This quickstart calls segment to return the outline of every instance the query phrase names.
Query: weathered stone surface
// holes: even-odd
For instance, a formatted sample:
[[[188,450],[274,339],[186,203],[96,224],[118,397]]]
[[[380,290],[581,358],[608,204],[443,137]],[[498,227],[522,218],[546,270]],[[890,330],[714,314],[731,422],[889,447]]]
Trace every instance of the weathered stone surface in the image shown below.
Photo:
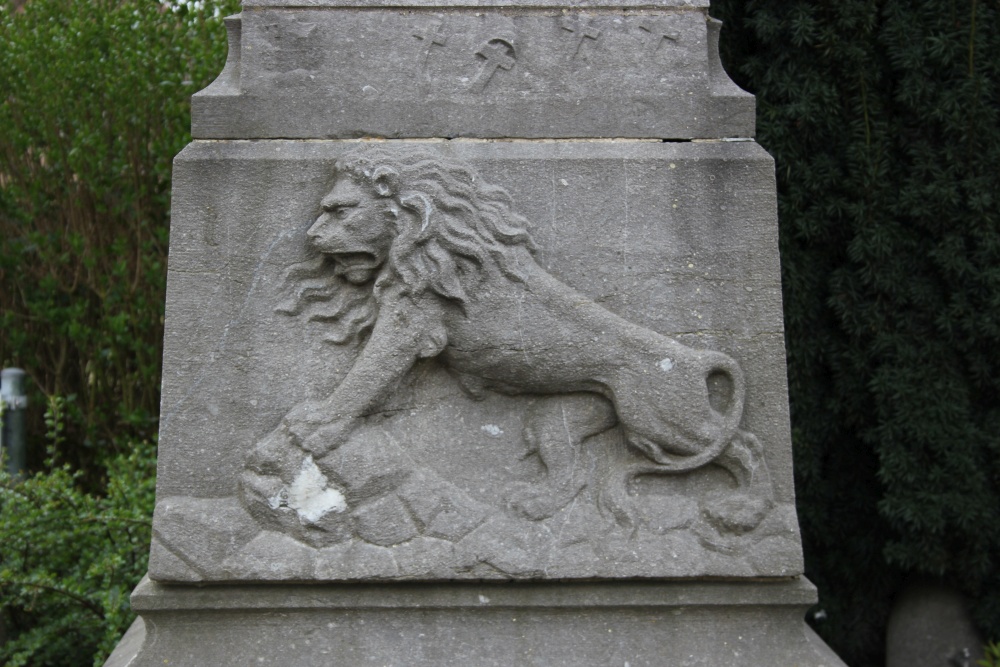
[[[380,546],[393,546],[411,540],[419,535],[419,530],[411,518],[402,502],[394,494],[380,498],[358,508],[354,515],[358,537],[368,543]]]
[[[231,554],[243,548],[249,537],[258,533],[260,528],[236,498],[210,499],[198,499],[187,497],[159,497],[153,521],[155,527],[152,542],[151,560],[155,569],[172,573],[164,578],[180,581],[197,581],[203,579],[206,573],[203,566],[211,563],[216,568]]]
[[[464,160],[484,182],[504,187],[535,240],[538,281],[556,279],[576,290],[567,306],[616,314],[659,340],[685,343],[624,375],[614,409],[595,394],[510,394],[502,385],[521,382],[515,368],[493,390],[474,386],[481,378],[454,372],[465,364],[455,355],[426,360],[366,386],[389,389],[383,404],[344,436],[326,426],[345,399],[322,402],[350,377],[359,354],[376,346],[351,337],[323,310],[364,297],[371,284],[339,283],[314,269],[308,230],[334,177],[336,160],[349,153],[403,160],[415,150],[409,142],[196,142],[177,159],[168,315],[161,446],[160,496],[198,518],[241,498],[246,511],[219,529],[199,525],[199,537],[222,540],[254,563],[269,553],[259,535],[287,534],[302,546],[280,567],[240,574],[239,561],[217,549],[201,548],[194,568],[181,568],[167,553],[184,553],[192,534],[182,522],[159,522],[150,575],[159,581],[305,580],[359,580],[370,576],[367,565],[353,571],[350,559],[329,563],[339,542],[407,548],[393,551],[398,578],[546,578],[733,576],[791,576],[802,572],[793,505],[770,158],[751,142],[662,143],[641,141],[501,142],[445,141],[420,142],[417,154],[432,160]],[[697,459],[698,446],[660,464],[629,443],[631,430],[657,417],[624,401],[631,391],[695,420],[699,414],[684,393],[660,383],[686,355],[711,355],[723,350],[744,370],[747,398],[740,397],[739,432],[721,453],[679,473],[668,466]],[[458,344],[457,331],[444,334],[455,348],[507,345],[516,356],[532,355],[534,369],[589,345],[600,351],[621,344],[619,318],[583,335],[566,326],[539,328],[534,314],[512,323],[497,304],[478,315],[467,344]],[[374,321],[401,311],[383,304]],[[319,450],[302,449],[316,431]],[[429,552],[447,560],[428,568]]]
[[[569,9],[538,3],[513,11],[456,10],[441,2],[406,8],[387,8],[375,15],[363,5],[308,2],[294,12],[266,3],[246,3],[241,18],[230,20],[230,57],[226,69],[215,83],[192,99],[192,128],[195,138],[240,139],[389,137],[394,138],[445,137],[528,138],[622,137],[680,139],[754,136],[754,98],[732,84],[717,58],[718,22],[707,22],[702,3],[591,4]]]
[[[718,23],[707,17],[708,0],[582,0],[571,7],[554,0],[245,0],[242,14],[228,19],[230,55],[220,78],[193,98],[193,142],[175,161],[158,485],[149,577],[132,596],[140,617],[108,664],[455,665],[719,665],[843,667],[801,621],[816,592],[804,579],[793,497],[772,160],[753,141],[754,99],[731,83],[718,59]]]
[[[323,550],[322,556],[317,559],[316,578],[321,579],[336,579],[342,569],[348,569],[359,574],[359,578],[370,581],[388,580],[398,578],[399,569],[391,549],[362,542],[351,542]]]
[[[471,666],[604,667],[611,665],[662,667],[737,665],[827,667],[844,667],[801,620],[806,610],[815,600],[814,588],[799,579],[769,583],[702,582],[526,585],[453,584],[449,586],[376,586],[168,587],[144,581],[133,596],[133,605],[142,617],[129,633],[142,648],[138,655],[114,655],[107,667],[142,667],[166,664],[223,665],[405,665],[414,667]]]

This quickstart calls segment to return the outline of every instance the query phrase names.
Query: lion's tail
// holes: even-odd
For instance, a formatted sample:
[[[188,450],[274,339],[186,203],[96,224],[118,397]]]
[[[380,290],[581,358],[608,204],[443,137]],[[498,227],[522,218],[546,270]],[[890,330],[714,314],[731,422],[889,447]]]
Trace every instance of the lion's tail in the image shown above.
[[[701,366],[700,371],[708,391],[708,399],[713,411],[723,416],[711,440],[707,443],[701,442],[694,448],[689,436],[685,436],[678,430],[671,435],[688,443],[687,449],[697,449],[696,453],[686,454],[666,451],[650,439],[630,432],[626,437],[656,462],[658,471],[677,473],[690,471],[701,467],[717,459],[738,434],[743,415],[745,396],[745,378],[742,370],[734,359],[720,352],[704,351],[699,353]]]

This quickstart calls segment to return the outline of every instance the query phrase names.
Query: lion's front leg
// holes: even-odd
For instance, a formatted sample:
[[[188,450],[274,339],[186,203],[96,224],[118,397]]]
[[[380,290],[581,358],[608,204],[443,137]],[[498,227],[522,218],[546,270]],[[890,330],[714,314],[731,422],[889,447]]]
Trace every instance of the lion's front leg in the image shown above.
[[[417,299],[389,292],[383,295],[379,315],[370,337],[350,370],[329,398],[317,401],[306,401],[294,407],[283,420],[299,446],[319,459],[345,443],[363,419],[378,412],[387,398],[418,359],[437,356],[447,344],[447,332],[443,324],[442,305],[436,297],[428,296]]]
[[[317,401],[305,401],[295,406],[283,419],[283,424],[295,445],[317,458],[322,457],[345,443],[357,426],[360,420],[358,416],[342,415],[328,399]]]

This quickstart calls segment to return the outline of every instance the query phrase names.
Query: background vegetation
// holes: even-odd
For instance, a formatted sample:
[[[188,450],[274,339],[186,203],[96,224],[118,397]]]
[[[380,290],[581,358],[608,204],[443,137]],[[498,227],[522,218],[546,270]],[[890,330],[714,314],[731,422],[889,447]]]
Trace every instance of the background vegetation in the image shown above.
[[[33,437],[31,468],[39,473],[20,484],[0,477],[0,664],[34,666],[100,664],[131,620],[127,595],[145,570],[152,505],[157,417],[172,157],[190,140],[189,96],[209,83],[222,70],[227,44],[220,17],[239,11],[237,0],[162,3],[154,0],[0,0],[0,275],[0,364],[25,368],[33,382],[28,428]],[[48,432],[47,454],[40,435]]]
[[[992,0],[713,0],[713,14],[725,20],[722,54],[733,79],[758,96],[758,141],[776,157],[798,498],[809,577],[820,586],[823,614],[814,619],[819,630],[852,667],[881,666],[886,616],[894,595],[908,573],[926,573],[953,583],[974,596],[976,617],[986,635],[1000,639],[1000,356],[1000,117],[1000,6]],[[35,381],[30,432],[49,434],[31,462],[35,475],[22,482],[0,477],[0,660],[9,665],[98,665],[130,622],[126,595],[144,571],[152,502],[171,159],[189,139],[188,97],[222,70],[226,45],[220,17],[238,11],[236,0],[163,4],[154,0],[0,0],[0,364],[24,367]]]
[[[1000,635],[1000,329],[1000,3],[979,0],[713,0],[713,14],[725,21],[721,46],[728,71],[738,83],[758,96],[758,140],[777,159],[780,231],[798,503],[809,577],[819,586],[825,618],[817,628],[852,667],[883,665],[885,618],[905,575],[919,572],[941,578],[974,596],[976,620],[990,637]]]

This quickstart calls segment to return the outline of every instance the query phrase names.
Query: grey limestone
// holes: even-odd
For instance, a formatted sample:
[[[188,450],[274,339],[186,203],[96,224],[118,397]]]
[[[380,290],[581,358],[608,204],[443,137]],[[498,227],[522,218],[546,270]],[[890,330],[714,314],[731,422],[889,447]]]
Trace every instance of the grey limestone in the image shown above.
[[[178,157],[168,300],[159,488],[150,576],[159,581],[366,580],[372,576],[368,561],[344,556],[362,545],[393,567],[379,568],[378,579],[443,579],[746,576],[792,576],[803,572],[793,502],[783,359],[779,270],[774,253],[773,182],[770,158],[752,142],[672,143],[632,141],[437,141],[419,142],[195,142]],[[502,297],[473,317],[472,295],[459,324],[445,324],[450,347],[358,392],[392,390],[368,410],[350,438],[328,451],[310,451],[294,444],[296,411],[334,394],[357,373],[358,355],[376,349],[377,340],[334,342],[350,334],[330,312],[349,293],[364,296],[371,287],[335,279],[307,234],[344,155],[464,161],[484,183],[503,185],[534,239],[535,280],[499,276],[491,294],[514,288],[517,308],[507,315]],[[668,391],[673,363],[680,369],[685,354],[741,369],[739,408],[727,453],[688,467],[686,455],[652,461],[630,435],[663,418],[625,405],[628,393]],[[616,414],[597,395],[565,393],[546,378],[525,378],[526,368],[506,361],[487,368],[468,363],[461,346],[476,346],[479,361],[495,346],[506,346],[536,369],[566,355],[606,355],[621,342],[627,321],[666,345],[655,359],[626,354],[615,364],[636,365],[636,377],[611,390]],[[580,332],[567,322],[553,330],[550,311],[531,307],[532,297],[557,300],[550,308],[598,308],[598,325]],[[668,410],[697,415],[700,406],[674,394]],[[579,439],[570,453],[546,451],[547,440]],[[248,565],[286,550],[289,555],[264,571]],[[501,386],[475,393],[468,385],[485,379]],[[559,412],[554,436],[547,432],[551,410]]]
[[[175,158],[156,505],[148,577],[132,595],[139,617],[108,665],[627,665],[842,665],[801,620],[816,591],[805,579],[793,494],[773,161],[753,140],[754,98],[731,83],[718,59],[719,24],[707,16],[707,0],[464,1],[460,0],[245,0],[241,14],[227,19],[230,53],[219,79],[192,99],[193,142]]]
[[[167,664],[196,665],[374,665],[400,667],[530,667],[604,667],[611,665],[662,667],[737,665],[843,665],[801,621],[806,608],[815,601],[815,590],[806,582],[794,579],[766,584],[724,582],[515,585],[495,584],[325,586],[215,587],[177,589],[144,580],[132,599],[141,616],[128,635],[141,638],[150,649],[130,662],[113,656],[107,667],[142,667]]]
[[[417,138],[422,137],[535,138],[615,137],[678,139],[753,136],[754,98],[732,84],[717,58],[718,22],[707,21],[703,10],[689,6],[627,8],[603,6],[568,9],[534,6],[517,10],[477,11],[447,7],[389,8],[374,14],[370,8],[325,5],[292,10],[266,6],[248,6],[238,18],[230,20],[230,61],[217,81],[193,98],[193,136],[206,139],[350,138],[355,137]]]

